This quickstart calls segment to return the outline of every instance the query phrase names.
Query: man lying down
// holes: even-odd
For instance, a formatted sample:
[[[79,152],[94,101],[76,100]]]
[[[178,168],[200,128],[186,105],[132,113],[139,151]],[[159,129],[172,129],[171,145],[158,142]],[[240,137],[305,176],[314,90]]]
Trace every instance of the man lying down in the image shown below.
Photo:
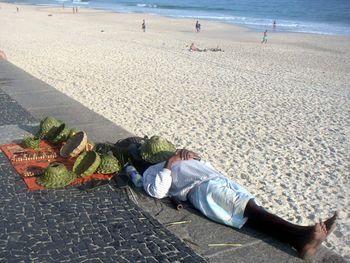
[[[308,258],[313,256],[322,243],[332,231],[335,227],[336,223],[337,213],[323,222],[319,222],[310,226],[304,226],[293,224],[266,210],[256,203],[254,196],[244,188],[219,172],[208,162],[201,159],[197,153],[184,149],[175,150],[175,146],[170,142],[165,139],[158,136],[153,136],[144,143],[140,148],[140,153],[143,160],[149,163],[149,167],[143,172],[143,186],[145,191],[151,196],[159,199],[167,197],[174,197],[181,201],[189,201],[194,207],[200,211],[207,217],[217,222],[236,228],[240,228],[247,224],[250,226],[291,245],[298,253],[301,258]]]

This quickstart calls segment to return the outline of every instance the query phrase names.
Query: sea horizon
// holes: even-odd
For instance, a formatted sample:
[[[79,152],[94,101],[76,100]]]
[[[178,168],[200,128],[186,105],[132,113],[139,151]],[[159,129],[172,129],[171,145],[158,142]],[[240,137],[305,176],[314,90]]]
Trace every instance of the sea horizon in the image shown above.
[[[287,32],[308,33],[332,35],[343,35],[350,36],[350,1],[344,0],[335,0],[331,2],[324,0],[310,0],[306,3],[301,0],[281,1],[277,3],[271,0],[263,3],[257,0],[252,0],[243,2],[236,0],[217,0],[214,5],[208,0],[195,1],[189,0],[180,0],[175,3],[169,0],[156,0],[152,1],[132,0],[121,1],[109,0],[30,0],[13,1],[9,0],[0,2],[19,4],[25,4],[72,7],[75,6],[93,9],[101,9],[114,12],[127,13],[142,13],[170,17],[190,19],[206,21],[214,21],[243,26],[258,31],[269,30],[273,30],[277,32]],[[275,20],[276,26],[272,27]]]

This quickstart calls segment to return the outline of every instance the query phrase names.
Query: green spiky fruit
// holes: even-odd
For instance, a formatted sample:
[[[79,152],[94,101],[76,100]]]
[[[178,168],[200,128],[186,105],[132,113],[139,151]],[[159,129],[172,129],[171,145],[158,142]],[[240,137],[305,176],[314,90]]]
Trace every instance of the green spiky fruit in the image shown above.
[[[23,144],[24,148],[27,148],[36,149],[40,148],[40,139],[35,137],[25,137],[23,140]]]
[[[46,188],[61,188],[66,186],[76,179],[76,175],[72,172],[68,171],[64,164],[58,163],[51,163],[45,170],[43,175],[37,178],[37,183],[45,187]]]
[[[69,132],[68,138],[69,138],[73,137],[76,133],[80,132],[80,130],[76,128],[71,128]]]
[[[97,169],[100,164],[101,160],[100,156],[94,151],[86,151],[79,155],[79,156],[76,160],[73,167],[73,172],[79,176],[81,177],[85,177],[90,175],[94,173]]]
[[[101,155],[101,162],[97,170],[98,173],[107,174],[111,174],[119,171],[121,167],[116,157],[113,156],[109,154],[105,154]]]
[[[63,122],[56,130],[55,136],[54,134],[52,137],[52,138],[51,142],[55,144],[56,144],[60,143],[64,141],[68,138],[70,131],[67,127],[66,129],[66,126]]]
[[[40,121],[40,130],[38,134],[37,135],[38,138],[45,139],[52,139],[52,138],[56,133],[56,131],[58,128],[63,122],[54,118],[55,117],[47,117]]]

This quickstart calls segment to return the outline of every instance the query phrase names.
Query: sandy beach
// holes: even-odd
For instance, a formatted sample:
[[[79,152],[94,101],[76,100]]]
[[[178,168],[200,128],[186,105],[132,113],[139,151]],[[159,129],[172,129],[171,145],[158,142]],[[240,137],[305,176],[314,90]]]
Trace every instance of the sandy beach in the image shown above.
[[[350,70],[350,37],[268,32],[268,44],[261,44],[262,33],[231,25],[201,20],[202,32],[195,33],[195,21],[138,14],[125,14],[83,9],[74,15],[71,8],[29,6],[19,5],[20,10],[16,13],[16,5],[0,3],[0,50],[4,51],[9,61],[128,130],[140,136],[159,134],[174,142],[176,146],[195,150],[225,174],[248,188],[264,207],[290,221],[299,224],[312,224],[338,210],[339,214],[337,228],[324,244],[329,248],[350,260]],[[192,42],[200,48],[213,48],[219,46],[225,52],[191,52],[187,49]],[[142,18],[146,20],[147,28],[145,34],[141,29]]]

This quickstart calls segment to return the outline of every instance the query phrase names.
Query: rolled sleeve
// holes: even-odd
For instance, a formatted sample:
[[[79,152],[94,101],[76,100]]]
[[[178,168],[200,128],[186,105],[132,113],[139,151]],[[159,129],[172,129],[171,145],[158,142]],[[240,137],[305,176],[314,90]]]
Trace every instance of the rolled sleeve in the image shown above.
[[[152,168],[149,172],[148,170],[144,173],[143,178],[144,190],[151,196],[160,199],[168,196],[168,193],[171,186],[172,181],[171,172],[169,169],[163,168],[161,171],[152,173]]]

